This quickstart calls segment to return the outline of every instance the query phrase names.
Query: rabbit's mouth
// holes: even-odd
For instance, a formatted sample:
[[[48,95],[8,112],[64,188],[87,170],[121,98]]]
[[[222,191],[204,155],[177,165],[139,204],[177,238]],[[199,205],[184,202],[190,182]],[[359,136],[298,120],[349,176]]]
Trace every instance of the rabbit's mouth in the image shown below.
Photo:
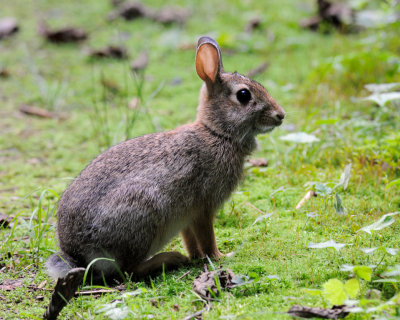
[[[278,120],[271,117],[264,117],[263,121],[256,124],[256,130],[262,133],[267,133],[272,131],[276,127],[281,125],[283,121],[282,120]]]

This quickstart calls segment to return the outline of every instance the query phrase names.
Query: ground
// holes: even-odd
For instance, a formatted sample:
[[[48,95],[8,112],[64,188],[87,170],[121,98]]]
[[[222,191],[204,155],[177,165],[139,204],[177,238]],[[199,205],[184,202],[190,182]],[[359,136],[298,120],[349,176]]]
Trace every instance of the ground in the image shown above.
[[[371,94],[363,85],[400,82],[400,53],[399,22],[378,24],[365,29],[341,32],[328,26],[317,32],[300,28],[299,21],[316,13],[314,1],[174,1],[192,13],[185,24],[164,25],[145,18],[129,21],[119,19],[109,22],[106,17],[113,7],[107,0],[71,1],[38,0],[33,2],[1,0],[1,17],[13,16],[19,21],[21,31],[12,37],[0,40],[0,70],[6,70],[9,76],[0,76],[0,212],[14,219],[9,227],[0,230],[0,319],[39,319],[48,303],[55,283],[44,273],[44,260],[58,248],[55,236],[55,207],[58,198],[68,184],[92,158],[109,146],[125,139],[152,132],[171,129],[194,120],[201,82],[195,72],[194,62],[195,44],[199,36],[207,34],[215,38],[221,46],[225,70],[245,73],[266,62],[268,69],[254,76],[288,112],[285,124],[271,133],[257,137],[259,146],[252,158],[265,158],[269,166],[259,167],[246,164],[245,177],[237,190],[219,211],[215,224],[218,246],[222,252],[235,252],[235,256],[208,263],[208,269],[224,267],[252,282],[222,293],[203,314],[203,319],[289,319],[285,312],[294,304],[324,307],[352,298],[362,312],[349,315],[348,319],[371,319],[375,314],[387,319],[399,312],[398,272],[384,273],[400,263],[398,252],[400,237],[400,217],[395,214],[365,231],[361,229],[377,221],[385,214],[400,211],[400,137],[399,104],[395,101],[379,104],[361,99]],[[192,290],[193,279],[204,269],[201,262],[156,277],[148,282],[127,282],[127,292],[80,296],[63,309],[60,319],[114,319],[131,318],[180,319],[205,307],[202,301]],[[36,31],[40,20],[45,20],[51,29],[71,25],[87,30],[90,38],[82,43],[59,45],[49,43]],[[101,48],[109,44],[125,45],[130,59],[120,60],[88,58],[90,50]],[[395,11],[390,1],[374,4],[363,1],[352,1],[356,10],[370,10],[385,15]],[[143,51],[149,53],[148,67],[134,76],[129,64]],[[40,118],[21,113],[19,109],[23,104],[51,111],[53,118]],[[244,31],[248,21],[255,17],[261,18],[260,27],[250,32]],[[310,189],[318,194],[298,209],[294,208]],[[165,250],[184,251],[180,238],[175,238]],[[145,3],[152,8],[160,8],[173,2],[152,0]],[[299,132],[307,133],[314,142],[295,142],[289,137],[300,138]],[[379,248],[368,255],[360,249]],[[343,292],[342,299],[328,290],[333,283],[333,293]],[[353,295],[349,285],[361,286]],[[335,240],[324,249],[323,242]],[[339,283],[346,284],[345,292]],[[335,243],[346,245],[341,249]]]

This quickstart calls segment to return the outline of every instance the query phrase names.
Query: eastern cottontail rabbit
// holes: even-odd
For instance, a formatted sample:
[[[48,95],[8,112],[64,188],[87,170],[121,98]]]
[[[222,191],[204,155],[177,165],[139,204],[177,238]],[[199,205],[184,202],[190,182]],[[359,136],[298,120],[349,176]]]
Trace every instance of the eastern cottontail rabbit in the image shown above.
[[[47,262],[48,273],[56,279],[65,276],[71,268],[85,267],[96,258],[103,258],[93,264],[94,272],[105,277],[115,275],[117,270],[130,273],[139,277],[161,269],[174,267],[189,260],[178,252],[157,253],[180,231],[190,258],[209,256],[217,258],[222,255],[217,247],[213,227],[213,221],[216,211],[231,194],[241,179],[245,157],[256,147],[255,135],[270,131],[281,124],[286,113],[260,84],[237,73],[224,72],[219,48],[216,42],[207,36],[198,40],[196,59],[196,72],[204,82],[201,90],[196,121],[171,131],[146,135],[129,140],[112,147],[95,158],[65,190],[58,204],[58,236],[61,252],[51,256]]]

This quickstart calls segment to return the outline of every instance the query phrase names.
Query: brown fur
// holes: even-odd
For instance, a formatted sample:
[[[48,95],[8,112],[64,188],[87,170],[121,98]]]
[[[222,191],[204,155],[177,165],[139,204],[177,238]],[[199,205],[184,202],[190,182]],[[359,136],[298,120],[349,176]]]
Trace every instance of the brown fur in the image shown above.
[[[199,40],[198,48],[205,44],[212,46],[217,54],[208,54],[200,59],[198,54],[196,67],[200,76],[203,60],[209,69],[213,63],[218,71],[213,82],[205,76],[205,83],[201,91],[197,118],[195,122],[171,131],[146,135],[129,140],[110,148],[93,160],[67,188],[59,201],[58,210],[58,235],[61,253],[50,258],[46,266],[53,277],[62,277],[69,268],[77,266],[86,267],[93,259],[102,257],[114,259],[114,263],[103,260],[95,263],[94,270],[105,275],[113,275],[118,270],[141,275],[155,271],[165,265],[170,268],[185,262],[187,258],[177,253],[163,253],[150,258],[180,231],[190,258],[209,256],[217,258],[222,255],[216,245],[213,227],[213,221],[216,211],[231,194],[241,179],[245,157],[255,148],[255,134],[271,130],[282,122],[284,111],[261,85],[236,73],[223,72],[220,50],[214,40],[204,37]],[[236,91],[242,87],[249,88],[253,99],[246,105],[240,104],[235,97]]]

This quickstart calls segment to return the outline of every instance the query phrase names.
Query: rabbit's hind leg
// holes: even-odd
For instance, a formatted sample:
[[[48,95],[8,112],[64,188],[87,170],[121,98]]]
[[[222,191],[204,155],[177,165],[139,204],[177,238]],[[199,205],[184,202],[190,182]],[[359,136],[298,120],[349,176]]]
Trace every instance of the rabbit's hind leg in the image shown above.
[[[188,251],[189,257],[190,259],[203,258],[205,257],[205,255],[201,249],[200,244],[199,244],[193,231],[190,227],[185,228],[182,232],[181,230],[181,234],[187,253]]]
[[[180,253],[175,251],[171,252],[164,252],[157,254],[149,259],[144,261],[138,265],[133,268],[132,273],[135,278],[141,278],[145,276],[154,274],[162,272],[164,268],[164,270],[170,270],[175,269],[189,262],[188,258]]]

